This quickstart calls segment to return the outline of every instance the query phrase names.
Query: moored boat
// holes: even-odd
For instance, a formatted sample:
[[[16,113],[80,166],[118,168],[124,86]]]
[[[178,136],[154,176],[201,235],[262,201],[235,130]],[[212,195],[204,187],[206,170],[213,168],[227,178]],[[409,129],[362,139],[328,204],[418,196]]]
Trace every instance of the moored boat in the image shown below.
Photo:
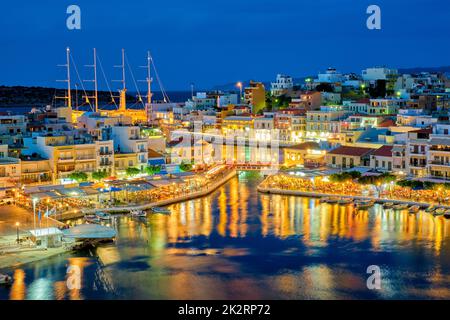
[[[91,223],[98,224],[102,221],[101,220],[97,215],[93,214],[91,215],[85,215],[84,218],[87,223]]]
[[[338,200],[338,204],[343,205],[347,205],[352,203],[352,199],[350,198],[342,198]]]
[[[159,207],[152,207],[151,209],[154,213],[163,214],[170,214],[171,212],[170,210],[165,208]]]
[[[329,197],[326,202],[330,204],[334,204],[339,202],[339,198],[337,197]]]
[[[111,214],[103,212],[96,212],[95,216],[102,220],[111,220]]]
[[[447,209],[443,215],[445,217],[443,218],[450,219],[450,209],[448,211]]]
[[[435,210],[433,214],[433,215],[438,216],[443,215],[447,210],[444,208],[440,207],[436,209]]]
[[[0,285],[7,285],[7,286],[12,284],[13,280],[11,276],[4,274],[0,274]]]
[[[355,207],[360,210],[368,209],[372,207],[374,205],[374,201],[370,200],[357,200],[353,203],[355,203]]]
[[[433,205],[431,205],[425,209],[425,212],[429,213],[433,213],[436,209],[437,207]]]
[[[327,203],[329,199],[329,197],[321,197],[319,201],[321,203]]]
[[[141,210],[133,209],[135,210],[130,210],[130,212],[131,216],[136,217],[146,217],[147,215],[147,213],[145,211]]]
[[[384,203],[383,204],[383,208],[385,209],[389,209],[393,207],[394,205],[394,203],[392,202],[386,202]]]
[[[395,210],[404,210],[408,209],[408,205],[403,203],[400,203],[393,206],[394,211]]]
[[[415,213],[419,212],[420,208],[418,205],[414,205],[412,206],[408,209],[409,211],[409,213]]]

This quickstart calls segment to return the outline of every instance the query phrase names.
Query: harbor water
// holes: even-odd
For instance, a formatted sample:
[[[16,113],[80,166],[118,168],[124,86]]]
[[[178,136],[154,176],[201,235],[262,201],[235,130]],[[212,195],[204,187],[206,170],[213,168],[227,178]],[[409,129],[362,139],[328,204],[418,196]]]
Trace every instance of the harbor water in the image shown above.
[[[170,206],[171,215],[150,215],[146,218],[115,217],[112,223],[118,234],[116,242],[77,253],[70,253],[3,271],[13,275],[15,281],[11,287],[0,287],[0,299],[412,299],[450,299],[450,221],[424,212],[413,214],[403,211],[384,210],[378,204],[366,211],[357,211],[351,206],[320,204],[317,199],[300,197],[260,194],[255,190],[262,178],[258,173],[242,172],[238,176],[208,196]],[[371,274],[366,271],[370,265],[380,269],[381,285],[379,289],[368,289],[367,281]],[[74,275],[79,275],[79,282],[72,282]]]

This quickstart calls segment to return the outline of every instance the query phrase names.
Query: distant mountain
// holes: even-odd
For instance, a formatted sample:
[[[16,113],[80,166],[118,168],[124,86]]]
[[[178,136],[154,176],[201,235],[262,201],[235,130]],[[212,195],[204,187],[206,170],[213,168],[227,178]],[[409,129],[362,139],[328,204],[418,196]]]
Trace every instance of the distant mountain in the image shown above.
[[[398,72],[401,74],[411,74],[425,72],[431,72],[446,73],[450,72],[450,66],[443,66],[439,67],[420,67],[406,68],[398,69]]]
[[[237,82],[232,82],[234,83],[230,83],[219,85],[213,86],[210,90],[217,91],[233,91],[238,92],[239,88],[236,86]],[[306,77],[299,77],[295,78],[294,76],[293,80],[294,84],[303,84]],[[271,83],[273,81],[275,81],[275,79],[271,81],[261,81],[255,80],[253,81],[263,82],[264,86],[265,86],[266,90],[270,89]],[[247,81],[242,81],[243,87],[244,88],[249,86],[250,80],[245,80]]]
[[[57,99],[54,97],[64,97],[66,93],[65,89],[56,88],[40,87],[12,86],[0,86],[0,108],[21,107],[42,107],[46,105],[62,106],[65,103],[63,99]],[[77,90],[73,89],[71,90],[72,98],[72,103],[73,107],[77,106],[88,105],[84,98],[85,95],[89,96],[93,96],[93,90],[86,90],[86,94],[82,89]],[[183,91],[168,91],[167,94],[171,102],[184,102],[190,97],[191,93]],[[112,104],[111,95],[109,91],[98,91],[99,106]],[[127,103],[132,104],[137,102],[137,93],[128,90],[127,95]],[[159,101],[163,100],[162,94],[159,92],[155,92],[153,96],[153,101]],[[114,90],[113,95],[118,97],[118,92]],[[141,92],[141,96],[147,93]],[[116,103],[118,103],[118,98],[116,98]]]

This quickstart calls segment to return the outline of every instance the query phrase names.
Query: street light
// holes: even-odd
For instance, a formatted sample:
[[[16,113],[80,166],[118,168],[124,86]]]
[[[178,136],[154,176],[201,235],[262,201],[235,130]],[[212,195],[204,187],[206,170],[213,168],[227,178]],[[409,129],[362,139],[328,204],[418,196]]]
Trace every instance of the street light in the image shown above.
[[[19,235],[19,228],[20,224],[21,223],[17,222],[15,224],[17,232],[17,240],[16,240],[18,244],[20,242]]]
[[[242,86],[243,88],[242,82],[237,82],[236,86],[240,89],[239,104],[241,104],[242,94]]]
[[[36,204],[38,200],[37,198],[33,198],[32,200],[33,204],[33,221],[34,225],[33,226],[34,230],[36,230]]]

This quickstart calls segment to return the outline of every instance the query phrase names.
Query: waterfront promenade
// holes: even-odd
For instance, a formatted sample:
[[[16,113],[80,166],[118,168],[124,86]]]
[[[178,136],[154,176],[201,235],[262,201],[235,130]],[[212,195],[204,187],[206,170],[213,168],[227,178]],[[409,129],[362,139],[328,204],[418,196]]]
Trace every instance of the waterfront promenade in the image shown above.
[[[110,213],[127,213],[133,210],[146,210],[155,207],[164,206],[205,196],[212,192],[231,179],[236,176],[236,169],[232,169],[217,177],[214,181],[203,186],[200,189],[193,192],[180,192],[179,194],[169,198],[157,201],[139,204],[115,206],[95,209],[90,208],[66,212],[58,215],[58,220],[62,221],[84,217],[84,215],[93,213],[100,211]]]
[[[257,190],[262,193],[273,194],[277,194],[291,196],[297,196],[317,198],[326,197],[335,197],[348,198],[356,200],[372,200],[378,203],[383,203],[390,202],[397,204],[417,205],[423,208],[433,205],[441,207],[446,209],[450,209],[450,205],[447,201],[433,200],[433,197],[419,197],[418,195],[412,196],[413,191],[406,192],[411,197],[399,196],[405,194],[405,192],[383,192],[363,194],[362,190],[362,186],[357,183],[339,183],[321,182],[320,185],[311,183],[309,179],[305,179],[283,175],[274,175],[268,177],[258,185]]]

